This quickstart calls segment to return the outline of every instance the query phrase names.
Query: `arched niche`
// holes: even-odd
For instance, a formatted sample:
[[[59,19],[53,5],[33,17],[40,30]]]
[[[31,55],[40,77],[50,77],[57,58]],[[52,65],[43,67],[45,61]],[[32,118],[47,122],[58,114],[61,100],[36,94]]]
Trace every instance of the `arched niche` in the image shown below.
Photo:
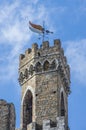
[[[42,71],[42,67],[40,62],[37,62],[35,67],[36,71],[37,72],[41,72]]]
[[[27,79],[29,76],[28,69],[26,67],[24,74],[25,78]]]
[[[24,96],[23,107],[23,128],[26,129],[28,124],[30,124],[32,122],[32,118],[33,112],[32,114],[33,108],[33,98],[32,94],[30,90],[29,89],[26,93],[25,98]]]
[[[44,63],[43,68],[44,71],[48,71],[50,67],[50,63],[46,60]]]
[[[30,75],[33,75],[33,71],[34,69],[33,65],[30,65],[29,72]]]
[[[23,73],[21,71],[19,75],[19,80],[20,84],[23,83],[24,77]]]
[[[51,69],[56,69],[56,60],[53,60],[51,64]]]

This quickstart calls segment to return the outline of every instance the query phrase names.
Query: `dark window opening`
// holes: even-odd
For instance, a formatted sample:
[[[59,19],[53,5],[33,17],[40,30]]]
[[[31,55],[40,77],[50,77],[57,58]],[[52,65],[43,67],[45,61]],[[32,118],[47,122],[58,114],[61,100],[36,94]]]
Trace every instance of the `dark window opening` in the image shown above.
[[[44,71],[48,71],[50,66],[49,62],[47,61],[45,61],[43,67]]]
[[[40,56],[40,52],[38,52],[38,56]]]
[[[22,83],[23,83],[24,77],[22,71],[19,76],[19,82]]]
[[[42,71],[42,67],[40,62],[39,61],[36,65],[36,72],[41,72]]]
[[[31,75],[33,75],[33,71],[34,69],[32,64],[29,69],[30,76]]]
[[[27,79],[29,75],[28,74],[28,69],[26,69],[24,75],[26,79]]]
[[[32,109],[33,100],[32,93],[29,91],[27,91],[24,101],[23,106],[23,128],[25,128],[26,130],[28,123],[29,125],[32,121],[32,111],[33,107]]]
[[[61,116],[65,116],[65,111],[64,100],[63,91],[61,94]]]
[[[56,67],[56,61],[54,60],[51,65],[51,69],[55,69]]]

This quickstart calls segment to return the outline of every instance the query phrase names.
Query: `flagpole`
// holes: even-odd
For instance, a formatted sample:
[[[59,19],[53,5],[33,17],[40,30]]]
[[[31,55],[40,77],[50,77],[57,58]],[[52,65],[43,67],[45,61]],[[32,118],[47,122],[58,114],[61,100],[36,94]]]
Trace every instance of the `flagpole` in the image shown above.
[[[43,21],[43,37],[42,42],[44,42],[45,34],[45,21]]]

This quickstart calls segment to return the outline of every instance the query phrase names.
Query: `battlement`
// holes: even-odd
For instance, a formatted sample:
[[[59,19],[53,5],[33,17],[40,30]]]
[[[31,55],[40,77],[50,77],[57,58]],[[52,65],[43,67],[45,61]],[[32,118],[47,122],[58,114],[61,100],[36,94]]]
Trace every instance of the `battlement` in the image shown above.
[[[41,48],[38,48],[38,44],[36,43],[32,44],[32,48],[28,48],[25,52],[25,54],[20,54],[19,61],[20,59],[20,66],[21,66],[29,60],[30,62],[31,59],[36,57],[48,55],[48,54],[60,52],[61,48],[61,43],[59,39],[55,39],[54,42],[54,46],[50,47],[52,46],[50,46],[48,41],[44,41],[40,47]]]

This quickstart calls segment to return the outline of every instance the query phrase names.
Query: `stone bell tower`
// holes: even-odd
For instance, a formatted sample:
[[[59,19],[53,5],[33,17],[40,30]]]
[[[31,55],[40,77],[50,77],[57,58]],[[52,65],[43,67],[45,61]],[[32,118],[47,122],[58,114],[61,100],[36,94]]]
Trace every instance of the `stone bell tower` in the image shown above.
[[[21,86],[22,91],[21,108],[21,129],[24,130],[69,130],[68,125],[68,94],[70,94],[70,71],[69,66],[67,63],[66,57],[64,56],[64,52],[62,48],[61,47],[61,43],[59,39],[56,39],[53,46],[49,46],[49,42],[47,41],[43,42],[41,47],[39,49],[36,43],[31,46],[33,47],[28,49],[24,52],[26,53],[20,55],[19,68],[19,82]]]

